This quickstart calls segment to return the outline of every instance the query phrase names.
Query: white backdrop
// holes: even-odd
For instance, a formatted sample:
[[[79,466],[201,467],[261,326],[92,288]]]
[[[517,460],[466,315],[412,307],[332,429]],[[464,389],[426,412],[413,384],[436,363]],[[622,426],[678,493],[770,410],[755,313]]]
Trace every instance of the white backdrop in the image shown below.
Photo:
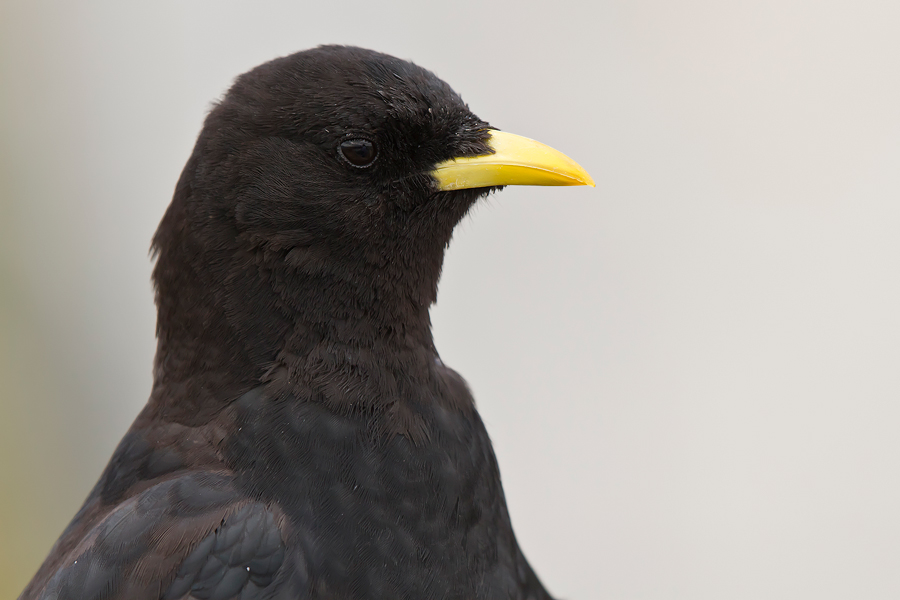
[[[494,196],[461,225],[450,248],[433,321],[441,357],[470,381],[499,456],[512,517],[524,550],[551,592],[562,598],[692,599],[899,598],[900,588],[900,3],[844,0],[517,2],[304,3],[300,2],[50,2],[3,0],[0,10],[0,435],[0,596],[15,597],[79,505],[149,392],[154,323],[147,246],[211,101],[222,94],[234,76],[270,58],[323,43],[352,43],[411,59],[448,80],[478,114],[499,128],[543,141],[574,157],[595,177],[597,188],[514,188]]]

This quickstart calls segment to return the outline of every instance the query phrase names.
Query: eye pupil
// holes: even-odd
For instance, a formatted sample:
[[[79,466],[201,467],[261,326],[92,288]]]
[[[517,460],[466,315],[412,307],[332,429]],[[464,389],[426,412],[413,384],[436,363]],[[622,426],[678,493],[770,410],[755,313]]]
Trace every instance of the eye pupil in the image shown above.
[[[377,156],[377,152],[374,143],[366,139],[358,138],[360,139],[351,139],[343,141],[340,145],[340,151],[343,157],[352,165],[358,167],[366,167],[373,163]]]

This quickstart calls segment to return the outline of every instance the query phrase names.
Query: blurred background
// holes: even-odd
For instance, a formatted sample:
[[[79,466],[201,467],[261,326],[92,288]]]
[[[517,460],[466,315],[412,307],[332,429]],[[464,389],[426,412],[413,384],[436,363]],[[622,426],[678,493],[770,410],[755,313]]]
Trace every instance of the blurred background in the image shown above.
[[[512,518],[523,548],[551,592],[564,599],[899,598],[900,578],[900,3],[887,1],[762,0],[747,2],[638,0],[481,2],[330,3],[213,1],[133,3],[1,0],[0,22],[0,597],[16,597],[83,500],[150,391],[154,322],[148,246],[207,110],[235,76],[268,59],[323,43],[359,44],[413,60],[447,80],[480,116],[502,129],[541,140],[573,156],[596,178],[597,188],[513,188],[492,197],[459,227],[449,252],[433,321],[441,357],[470,381],[499,456]]]

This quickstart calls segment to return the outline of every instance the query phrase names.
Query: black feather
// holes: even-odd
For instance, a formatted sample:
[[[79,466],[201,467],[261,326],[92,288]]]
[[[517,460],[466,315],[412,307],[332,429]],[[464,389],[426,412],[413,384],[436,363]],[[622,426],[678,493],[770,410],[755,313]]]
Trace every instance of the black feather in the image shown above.
[[[154,239],[158,346],[151,399],[119,446],[99,482],[21,598],[253,600],[257,599],[549,599],[520,551],[513,534],[492,446],[464,381],[441,362],[433,344],[428,309],[434,301],[445,249],[456,225],[487,189],[440,192],[428,172],[443,159],[488,153],[488,124],[475,116],[450,87],[428,71],[396,58],[357,48],[327,46],[271,61],[240,77],[208,117]]]

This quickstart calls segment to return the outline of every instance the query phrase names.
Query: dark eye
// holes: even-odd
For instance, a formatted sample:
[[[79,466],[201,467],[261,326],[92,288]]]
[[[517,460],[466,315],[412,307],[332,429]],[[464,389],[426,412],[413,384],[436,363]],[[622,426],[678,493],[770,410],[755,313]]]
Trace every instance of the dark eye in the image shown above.
[[[340,153],[350,164],[356,167],[367,167],[371,165],[377,157],[377,151],[374,143],[369,140],[361,138],[344,140],[340,145]]]

